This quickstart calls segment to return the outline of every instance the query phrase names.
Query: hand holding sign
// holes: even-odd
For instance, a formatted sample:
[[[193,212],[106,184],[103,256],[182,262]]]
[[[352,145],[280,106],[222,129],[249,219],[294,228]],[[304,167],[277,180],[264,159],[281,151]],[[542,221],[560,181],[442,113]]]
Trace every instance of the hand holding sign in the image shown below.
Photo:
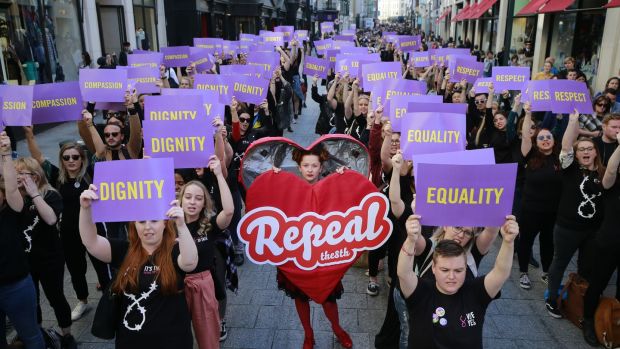
[[[391,159],[393,170],[397,172],[395,173],[400,173],[403,163],[403,159],[402,154],[400,150],[398,150],[396,154]]]
[[[420,220],[421,216],[417,215],[413,215],[409,216],[405,224],[407,233],[407,238],[413,242],[414,243],[417,241],[420,236],[421,232],[421,227]]]
[[[501,234],[503,238],[504,242],[511,243],[515,240],[519,233],[519,226],[514,215],[510,215],[506,216],[506,220],[500,230]]]
[[[99,200],[99,197],[97,193],[98,189],[94,184],[90,184],[89,189],[83,191],[81,195],[80,196],[80,205],[82,209],[90,209],[93,201],[98,200]]]
[[[173,200],[170,204],[172,207],[166,212],[166,216],[170,219],[174,220],[175,223],[177,228],[181,228],[186,225],[185,221],[185,217],[183,209],[180,207],[180,203],[179,200]]]
[[[216,155],[212,155],[209,160],[208,167],[211,171],[216,177],[222,175],[222,170],[220,161]]]

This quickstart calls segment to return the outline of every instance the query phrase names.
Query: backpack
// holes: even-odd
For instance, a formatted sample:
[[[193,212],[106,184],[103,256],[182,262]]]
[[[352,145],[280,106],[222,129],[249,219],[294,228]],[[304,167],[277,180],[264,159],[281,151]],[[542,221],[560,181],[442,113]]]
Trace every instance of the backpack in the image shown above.
[[[595,313],[594,324],[596,334],[599,341],[604,347],[609,349],[614,348],[620,348],[620,303],[617,299],[608,297],[601,297],[599,304]]]

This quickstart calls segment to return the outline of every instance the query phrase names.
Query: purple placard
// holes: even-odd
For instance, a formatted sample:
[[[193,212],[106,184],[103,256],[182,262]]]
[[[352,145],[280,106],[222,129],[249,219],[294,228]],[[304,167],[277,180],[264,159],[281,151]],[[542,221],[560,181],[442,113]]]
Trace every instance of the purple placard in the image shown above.
[[[363,64],[361,68],[362,76],[361,85],[365,91],[371,91],[374,86],[386,83],[391,80],[398,80],[402,79],[402,64],[399,62],[381,62],[379,63],[369,63]]]
[[[522,94],[521,103],[530,102],[532,111],[552,111],[553,109],[554,98],[552,86],[554,86],[555,82],[561,80],[530,80],[527,85],[525,92]]]
[[[34,85],[32,101],[32,124],[40,124],[56,122],[73,121],[82,119],[81,112],[84,108],[81,95],[79,82],[74,81],[64,82]]]
[[[373,100],[374,105],[382,104],[385,110],[391,110],[390,103],[391,99],[396,96],[410,96],[425,95],[427,90],[427,86],[425,81],[411,80],[402,79],[398,80],[390,80],[383,84],[377,84],[373,89],[373,95],[377,94],[377,98]]]
[[[471,227],[494,226],[502,226],[506,216],[511,214],[513,201],[517,167],[516,163],[510,164],[486,165],[462,165],[420,164],[418,171],[416,205],[416,214],[421,215],[421,224],[429,226],[467,226]]]
[[[2,108],[2,115],[3,125],[8,126],[28,126],[32,125],[32,110],[33,90],[33,86],[0,85],[0,95],[3,99]]]
[[[408,106],[408,110],[410,113],[425,112],[450,113],[460,114],[464,117],[467,111],[468,105],[465,103],[413,103]]]
[[[325,56],[324,54],[324,58],[329,60],[330,64],[330,68],[335,70],[337,58],[337,55],[341,53],[341,51],[337,49],[330,49],[328,50],[327,50]]]
[[[206,167],[210,157],[214,152],[214,146],[212,134],[206,130],[212,130],[211,119],[207,117],[207,112],[213,114],[212,108],[217,104],[217,95],[213,94],[214,100],[205,103],[202,96],[145,96],[144,126],[144,153],[154,158],[160,158],[173,157],[175,168],[189,168]]]
[[[162,63],[163,65],[163,54],[159,52],[150,52],[143,54],[131,54],[127,56],[128,62],[128,67],[144,67],[159,68]]]
[[[223,39],[219,38],[194,38],[193,41],[194,47],[203,48],[205,48],[210,50],[209,52],[213,54],[217,53],[221,55],[222,51]]]
[[[258,42],[253,44],[252,43],[250,53],[274,53],[275,51],[274,46],[270,44],[262,42]]]
[[[368,63],[379,62],[378,54],[356,55],[352,55],[338,54],[336,57],[336,72],[344,73],[348,72],[351,77],[361,79],[361,70],[360,68],[363,64]]]
[[[127,75],[128,79],[134,81],[137,92],[141,94],[144,93],[159,93],[161,88],[156,85],[160,80],[160,75],[159,68],[143,67],[138,68],[132,68],[128,69]]]
[[[267,32],[262,34],[261,35],[262,41],[273,46],[284,46],[284,33],[280,32]]]
[[[219,75],[213,74],[200,74],[195,76],[194,85],[195,90],[202,90],[213,91],[219,94],[219,102],[223,104],[230,104],[232,99],[232,95],[231,93],[232,89],[229,83],[226,82],[227,78]]]
[[[407,113],[401,120],[401,148],[406,159],[412,159],[419,154],[425,154],[461,151],[465,150],[466,136],[466,118],[458,114],[430,112],[425,112],[421,113]],[[434,104],[438,106],[442,104]]]
[[[409,60],[413,62],[413,66],[417,68],[421,68],[430,66],[432,64],[430,59],[430,55],[428,51],[423,51],[425,52],[412,52],[411,59]]]
[[[189,46],[174,46],[170,47],[162,47],[161,51],[164,57],[164,64],[168,67],[187,67],[190,63],[190,53]]]
[[[259,105],[266,98],[270,80],[268,79],[251,77],[240,75],[235,76],[228,76],[225,81],[229,82],[232,88],[231,92],[233,96],[235,96],[238,101]]]
[[[393,31],[389,32],[391,31],[385,31],[383,32],[382,33],[382,37],[386,38],[384,37],[388,36],[397,35],[397,32]]]
[[[80,69],[79,78],[81,92],[83,100],[89,102],[124,102],[124,98],[127,82],[128,69]]]
[[[243,75],[253,77],[261,77],[261,68],[257,66],[251,65],[220,65],[220,75],[224,76],[237,75]]]
[[[302,41],[307,41],[309,40],[308,35],[308,30],[296,30],[294,33],[294,37],[297,41],[301,42]]]
[[[343,35],[354,36],[356,35],[356,33],[355,29],[346,29],[342,30],[341,34]]]
[[[490,84],[493,83],[493,78],[477,78],[475,82],[473,88],[475,89],[475,93],[488,93],[489,91]]]
[[[214,65],[214,57],[209,53],[209,49],[204,48],[190,47],[190,60],[192,64],[194,64],[197,72],[200,73],[211,70]]]
[[[94,172],[93,183],[98,189],[97,193],[100,199],[92,201],[92,212],[93,222],[118,222],[167,219],[165,214],[170,208],[170,204],[175,198],[174,166],[171,158],[126,160],[96,162]]]
[[[314,41],[314,43],[317,53],[321,55],[325,55],[325,51],[333,48],[333,44],[334,44],[333,40],[329,39],[324,39],[326,40],[322,40]]]
[[[404,52],[416,51],[420,49],[421,40],[421,36],[417,35],[412,36],[410,35],[404,35],[398,37],[398,41],[397,41],[399,49]]]
[[[134,50],[132,50],[132,54],[137,54],[135,55],[142,54],[146,54],[154,52],[152,51],[136,49]]]
[[[224,40],[222,46],[222,52],[223,56],[230,57],[235,57],[237,54],[239,46],[239,43],[236,41],[232,41]]]
[[[274,32],[280,32],[284,34],[284,42],[290,42],[293,37],[294,30],[294,26],[278,26],[274,27]]]
[[[334,27],[334,22],[323,22],[321,23],[320,24],[320,29],[321,33],[325,34],[326,33],[335,32]]]
[[[350,41],[348,41],[334,40],[333,43],[332,48],[342,50],[344,50],[351,47],[355,47],[355,43]]]
[[[325,59],[318,58],[310,56],[305,56],[305,59],[303,69],[303,73],[309,76],[314,76],[315,74],[319,77],[323,79],[327,79],[327,75],[330,65],[329,60]]]
[[[355,41],[355,37],[354,36],[346,35],[335,35],[333,38],[333,40],[338,41],[342,41],[353,42]]]
[[[492,75],[494,84],[495,91],[512,90],[517,90],[526,91],[527,83],[530,79],[530,67],[493,67]]]
[[[393,96],[389,101],[389,116],[392,126],[392,131],[399,132],[401,129],[401,118],[409,112],[409,105],[417,103],[436,103],[438,104],[443,102],[443,97],[435,95],[410,95],[406,96]]]
[[[414,177],[417,182],[417,173],[418,165],[422,163],[431,164],[462,165],[491,165],[495,164],[495,157],[493,148],[486,148],[482,149],[478,149],[455,152],[442,153],[424,154],[416,155],[413,160]]]
[[[260,37],[256,35],[250,34],[241,33],[239,37],[239,41],[244,42],[248,42],[252,43],[256,42],[260,40]]]
[[[568,114],[573,113],[575,108],[581,114],[592,114],[593,112],[592,104],[590,94],[586,84],[583,82],[567,80],[548,80],[551,82],[552,96],[552,111],[555,113],[561,113]]]
[[[464,79],[469,83],[474,83],[480,77],[482,77],[482,73],[484,69],[484,63],[482,62],[473,61],[467,58],[459,56],[453,56],[450,62],[450,82],[459,82]]]
[[[368,48],[366,47],[357,47],[354,46],[350,47],[345,47],[341,49],[341,53],[347,55],[364,55],[369,54]]]
[[[436,62],[440,65],[446,66],[447,64],[447,56],[450,55],[457,55],[470,56],[471,54],[470,50],[466,48],[438,48],[440,49],[435,49],[434,51]]]
[[[247,64],[251,66],[256,66],[260,67],[261,76],[271,78],[275,69],[279,67],[280,59],[280,55],[272,51],[268,53],[264,52],[255,52],[253,51],[248,54],[247,59]]]

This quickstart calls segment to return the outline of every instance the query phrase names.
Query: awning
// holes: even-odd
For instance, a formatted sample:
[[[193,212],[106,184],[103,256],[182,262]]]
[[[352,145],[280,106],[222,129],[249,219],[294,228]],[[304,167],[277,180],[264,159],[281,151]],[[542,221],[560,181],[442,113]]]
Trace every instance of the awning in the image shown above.
[[[478,3],[475,3],[471,4],[468,10],[460,19],[463,20],[467,19],[471,19],[473,14],[475,13],[476,9],[480,4]]]
[[[470,13],[469,19],[477,19],[480,17],[494,5],[497,1],[498,0],[485,0],[477,6],[476,7],[472,13]]]
[[[532,0],[532,1],[523,7],[517,14],[517,16],[525,15],[536,14],[539,9],[550,0]]]
[[[461,11],[459,11],[457,15],[452,19],[452,22],[459,21],[461,21],[463,18],[467,13],[467,10],[468,12],[470,7],[468,4],[463,7]]]
[[[436,23],[438,23],[448,16],[449,15],[451,11],[451,7],[449,7],[437,18]]]
[[[607,4],[602,7],[607,8],[620,7],[620,0],[612,0]]]
[[[572,5],[575,1],[576,0],[550,0],[537,12],[540,13],[550,13],[563,11],[568,7]]]

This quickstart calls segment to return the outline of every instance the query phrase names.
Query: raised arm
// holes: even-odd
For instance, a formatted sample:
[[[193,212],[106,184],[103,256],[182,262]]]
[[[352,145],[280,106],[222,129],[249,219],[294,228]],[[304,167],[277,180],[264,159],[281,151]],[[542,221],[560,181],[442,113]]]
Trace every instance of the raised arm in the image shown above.
[[[195,269],[198,261],[197,247],[185,222],[185,216],[183,210],[180,206],[178,200],[175,200],[171,203],[172,207],[167,211],[166,216],[173,220],[174,220],[177,232],[177,239],[180,253],[177,259],[177,263],[180,269],[186,272],[190,272]]]
[[[332,110],[335,110],[337,107],[337,101],[335,97],[336,88],[341,76],[340,73],[336,73],[333,82],[328,91],[327,97],[327,101]]]
[[[532,121],[531,106],[529,102],[526,102],[524,107],[525,113],[524,120],[522,126],[522,131],[521,152],[524,158],[527,156],[531,150],[532,146],[532,139],[526,135],[528,135],[532,125]]]
[[[566,130],[562,139],[562,153],[568,153],[572,152],[573,144],[577,138],[579,134],[580,127],[579,126],[579,113],[575,108],[574,112],[569,115],[569,121]]]
[[[400,286],[402,292],[405,298],[411,296],[417,287],[418,283],[418,278],[414,271],[414,260],[416,252],[416,243],[420,236],[421,231],[420,216],[415,215],[411,215],[406,222],[407,237],[401,248],[398,258],[397,269],[397,274],[399,278]]]
[[[32,126],[24,126],[23,128],[25,137],[26,139],[28,148],[32,158],[34,158],[39,164],[43,164],[45,159],[35,139]]]
[[[21,212],[24,205],[24,200],[18,189],[16,170],[12,158],[11,140],[4,131],[0,133],[0,153],[2,164],[2,178],[4,182],[5,190],[5,199],[10,208],[17,212]]]
[[[110,263],[112,259],[110,243],[106,238],[98,235],[97,230],[92,218],[92,201],[99,199],[97,192],[98,188],[91,183],[90,188],[81,193],[80,200],[79,231],[82,242],[90,254],[99,260],[105,263]]]
[[[356,78],[353,82],[352,90],[352,94],[353,98],[352,101],[353,115],[358,117],[361,113],[361,112],[359,108],[359,80]]]
[[[95,156],[98,158],[104,158],[106,151],[106,147],[104,143],[96,129],[93,123],[93,117],[91,113],[86,110],[82,111],[83,122],[86,126],[95,149]]]
[[[405,208],[405,204],[401,198],[400,177],[400,172],[404,161],[402,155],[400,151],[392,157],[392,174],[390,179],[389,192],[389,196],[391,207],[392,213],[396,218],[400,218],[403,213]]]
[[[137,109],[133,106],[138,102],[138,95],[135,87],[132,91],[128,91],[125,96],[125,102],[129,116],[130,135],[129,140],[127,144],[127,148],[130,155],[133,159],[138,159],[140,152],[142,148],[142,128]]]
[[[216,157],[212,157],[209,163],[209,167],[216,177],[219,189],[222,206],[222,211],[217,214],[216,221],[218,228],[222,230],[228,227],[232,219],[234,212],[234,205],[232,195],[227,183],[226,179],[223,174],[220,162]]]
[[[493,298],[499,293],[503,285],[510,275],[513,261],[514,245],[514,241],[519,233],[519,227],[514,216],[507,216],[504,225],[500,228],[503,240],[499,252],[492,270],[487,274],[484,280],[485,289],[490,297]]]
[[[612,154],[608,162],[604,176],[602,182],[602,184],[605,189],[609,189],[616,183],[617,175],[619,170],[620,162],[620,146],[618,146]],[[616,135],[618,144],[620,142],[620,133]]]
[[[275,49],[281,54],[279,55],[283,58],[284,62],[282,65],[284,69],[284,70],[288,71],[290,69],[291,65],[291,60],[284,50],[279,46]]]
[[[391,146],[392,131],[390,123],[387,123],[383,126],[384,136],[381,148],[381,155],[382,169],[384,173],[389,173],[392,169],[392,157],[390,152]]]
[[[219,159],[222,166],[222,171],[225,177],[227,176],[227,172],[225,162],[226,158],[225,151],[225,146],[223,137],[222,132],[222,128],[224,127],[223,122],[220,117],[213,118],[212,124],[216,129],[214,137],[214,152],[215,156]]]

